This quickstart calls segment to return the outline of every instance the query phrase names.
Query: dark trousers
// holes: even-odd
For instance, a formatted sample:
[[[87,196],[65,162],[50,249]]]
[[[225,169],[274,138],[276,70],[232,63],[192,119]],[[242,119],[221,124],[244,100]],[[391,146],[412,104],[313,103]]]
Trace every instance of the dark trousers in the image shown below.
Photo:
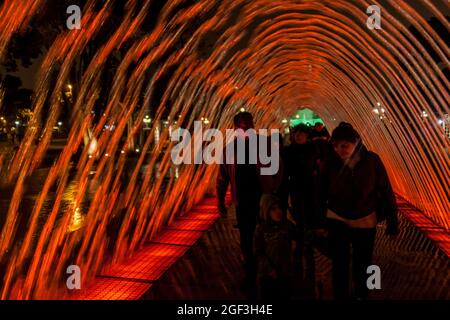
[[[302,190],[295,189],[290,191],[290,196],[292,208],[292,215],[296,224],[296,240],[297,244],[295,254],[295,258],[300,259],[305,254],[309,254],[312,250],[312,240],[311,233],[313,209],[313,198],[312,193]]]
[[[259,204],[253,203],[255,204],[244,204],[236,206],[236,216],[239,230],[240,234],[240,245],[242,253],[244,260],[244,268],[247,279],[252,281],[256,279],[256,264],[253,249],[253,240],[256,227],[257,223],[257,219],[259,214]]]
[[[269,300],[286,301],[291,298],[291,287],[289,279],[275,279],[267,276],[261,279],[260,298],[262,300]]]
[[[335,299],[341,300],[350,298],[350,267],[352,264],[352,273],[354,285],[354,293],[357,298],[366,299],[368,295],[367,280],[368,276],[367,271],[367,267],[372,265],[372,257],[373,253],[376,228],[365,229],[353,228],[348,227],[344,222],[332,219],[328,219],[329,237],[329,249],[332,262],[332,276],[333,288]]]

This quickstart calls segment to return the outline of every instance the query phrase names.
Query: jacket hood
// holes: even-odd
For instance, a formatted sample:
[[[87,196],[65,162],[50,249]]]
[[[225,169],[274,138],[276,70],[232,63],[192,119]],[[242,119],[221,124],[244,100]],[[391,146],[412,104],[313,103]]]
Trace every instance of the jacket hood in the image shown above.
[[[260,219],[262,223],[267,223],[271,221],[269,214],[270,214],[270,209],[273,205],[278,204],[280,204],[280,201],[276,196],[268,194],[266,194],[261,197],[260,204]]]

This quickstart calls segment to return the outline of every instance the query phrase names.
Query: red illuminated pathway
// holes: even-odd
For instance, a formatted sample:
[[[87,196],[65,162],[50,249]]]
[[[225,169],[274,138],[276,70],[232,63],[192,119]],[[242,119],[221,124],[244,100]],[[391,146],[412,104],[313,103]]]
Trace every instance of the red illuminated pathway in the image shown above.
[[[149,299],[245,299],[239,289],[241,277],[240,252],[238,244],[238,232],[232,227],[233,223],[232,219],[216,223],[219,217],[214,198],[206,198],[187,214],[179,218],[136,253],[134,257],[120,264],[114,265],[104,270],[92,284],[72,298],[84,300],[126,300]],[[398,240],[390,240],[384,236],[381,227],[378,232],[374,258],[387,273],[383,278],[385,291],[373,294],[375,299],[441,298],[449,295],[450,277],[448,273],[450,252],[450,237],[447,231],[435,225],[419,211],[403,199],[398,197],[400,216],[400,234]],[[313,294],[303,292],[299,294],[298,298],[330,298],[330,261],[315,251],[314,257],[316,268]],[[413,258],[415,263],[410,263]]]
[[[216,202],[214,198],[207,198],[197,205],[186,215],[177,219],[167,228],[162,231],[151,241],[147,243],[142,249],[138,251],[134,257],[122,263],[114,265],[104,270],[95,280],[92,284],[81,290],[81,292],[73,297],[74,299],[85,300],[135,300],[141,298],[143,294],[149,290],[154,282],[158,280],[167,270],[191,248],[206,231],[210,229],[219,217],[215,204]]]

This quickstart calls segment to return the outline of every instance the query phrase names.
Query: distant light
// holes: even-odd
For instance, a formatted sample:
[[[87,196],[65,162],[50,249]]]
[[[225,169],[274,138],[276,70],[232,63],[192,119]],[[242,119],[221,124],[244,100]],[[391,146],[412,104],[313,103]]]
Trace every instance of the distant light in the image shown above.
[[[62,122],[58,122],[58,126],[62,126],[63,123]]]
[[[122,149],[121,154],[125,154],[125,151],[123,150]]]
[[[146,119],[150,118],[149,115],[146,115],[145,117]]]
[[[247,110],[244,108],[240,108],[240,112],[245,112]]]
[[[381,108],[381,112],[384,113],[385,113],[385,109],[383,108]]]
[[[288,120],[287,119],[283,119],[282,122],[283,124],[287,124],[288,122]]]
[[[15,121],[16,126],[17,125],[20,125],[20,122],[19,121]]]
[[[439,125],[443,125],[444,124],[444,120],[443,119],[439,119],[438,122]]]
[[[140,149],[137,149],[135,150],[137,154],[138,153],[140,152]]]
[[[296,117],[298,120],[300,117],[300,115],[297,114]]]
[[[379,112],[378,108],[375,108],[373,111],[374,113],[379,114]]]
[[[109,157],[109,154],[107,153],[106,152],[105,157]]]
[[[377,106],[380,107],[381,105],[381,103],[379,102],[377,102]]]
[[[87,156],[89,157],[90,160],[92,157],[92,155]]]
[[[69,85],[67,86],[71,91],[72,89],[73,88],[71,84],[67,84]]]
[[[211,122],[207,119],[205,119],[204,122],[205,125],[209,124]]]
[[[203,117],[202,116],[201,121],[204,121],[205,118]]]

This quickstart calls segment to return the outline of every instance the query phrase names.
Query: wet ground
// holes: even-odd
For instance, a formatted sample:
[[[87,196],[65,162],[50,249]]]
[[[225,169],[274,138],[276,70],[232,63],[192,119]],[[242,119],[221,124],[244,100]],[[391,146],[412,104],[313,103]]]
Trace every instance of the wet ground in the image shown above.
[[[243,276],[242,265],[242,259],[239,248],[239,236],[238,229],[234,228],[235,220],[231,217],[226,220],[220,220],[160,279],[154,283],[150,290],[144,295],[143,299],[186,300],[241,300],[251,297],[240,289]],[[381,290],[372,291],[369,299],[380,300],[389,300],[424,299],[428,300],[441,299],[450,300],[450,259],[427,238],[410,222],[400,215],[400,236],[395,240],[384,237],[384,226],[379,226],[374,254],[374,263],[381,268]],[[293,299],[300,300],[325,300],[332,299],[331,282],[331,261],[315,249],[313,260],[305,258],[305,264],[310,272],[306,272],[295,281]]]

